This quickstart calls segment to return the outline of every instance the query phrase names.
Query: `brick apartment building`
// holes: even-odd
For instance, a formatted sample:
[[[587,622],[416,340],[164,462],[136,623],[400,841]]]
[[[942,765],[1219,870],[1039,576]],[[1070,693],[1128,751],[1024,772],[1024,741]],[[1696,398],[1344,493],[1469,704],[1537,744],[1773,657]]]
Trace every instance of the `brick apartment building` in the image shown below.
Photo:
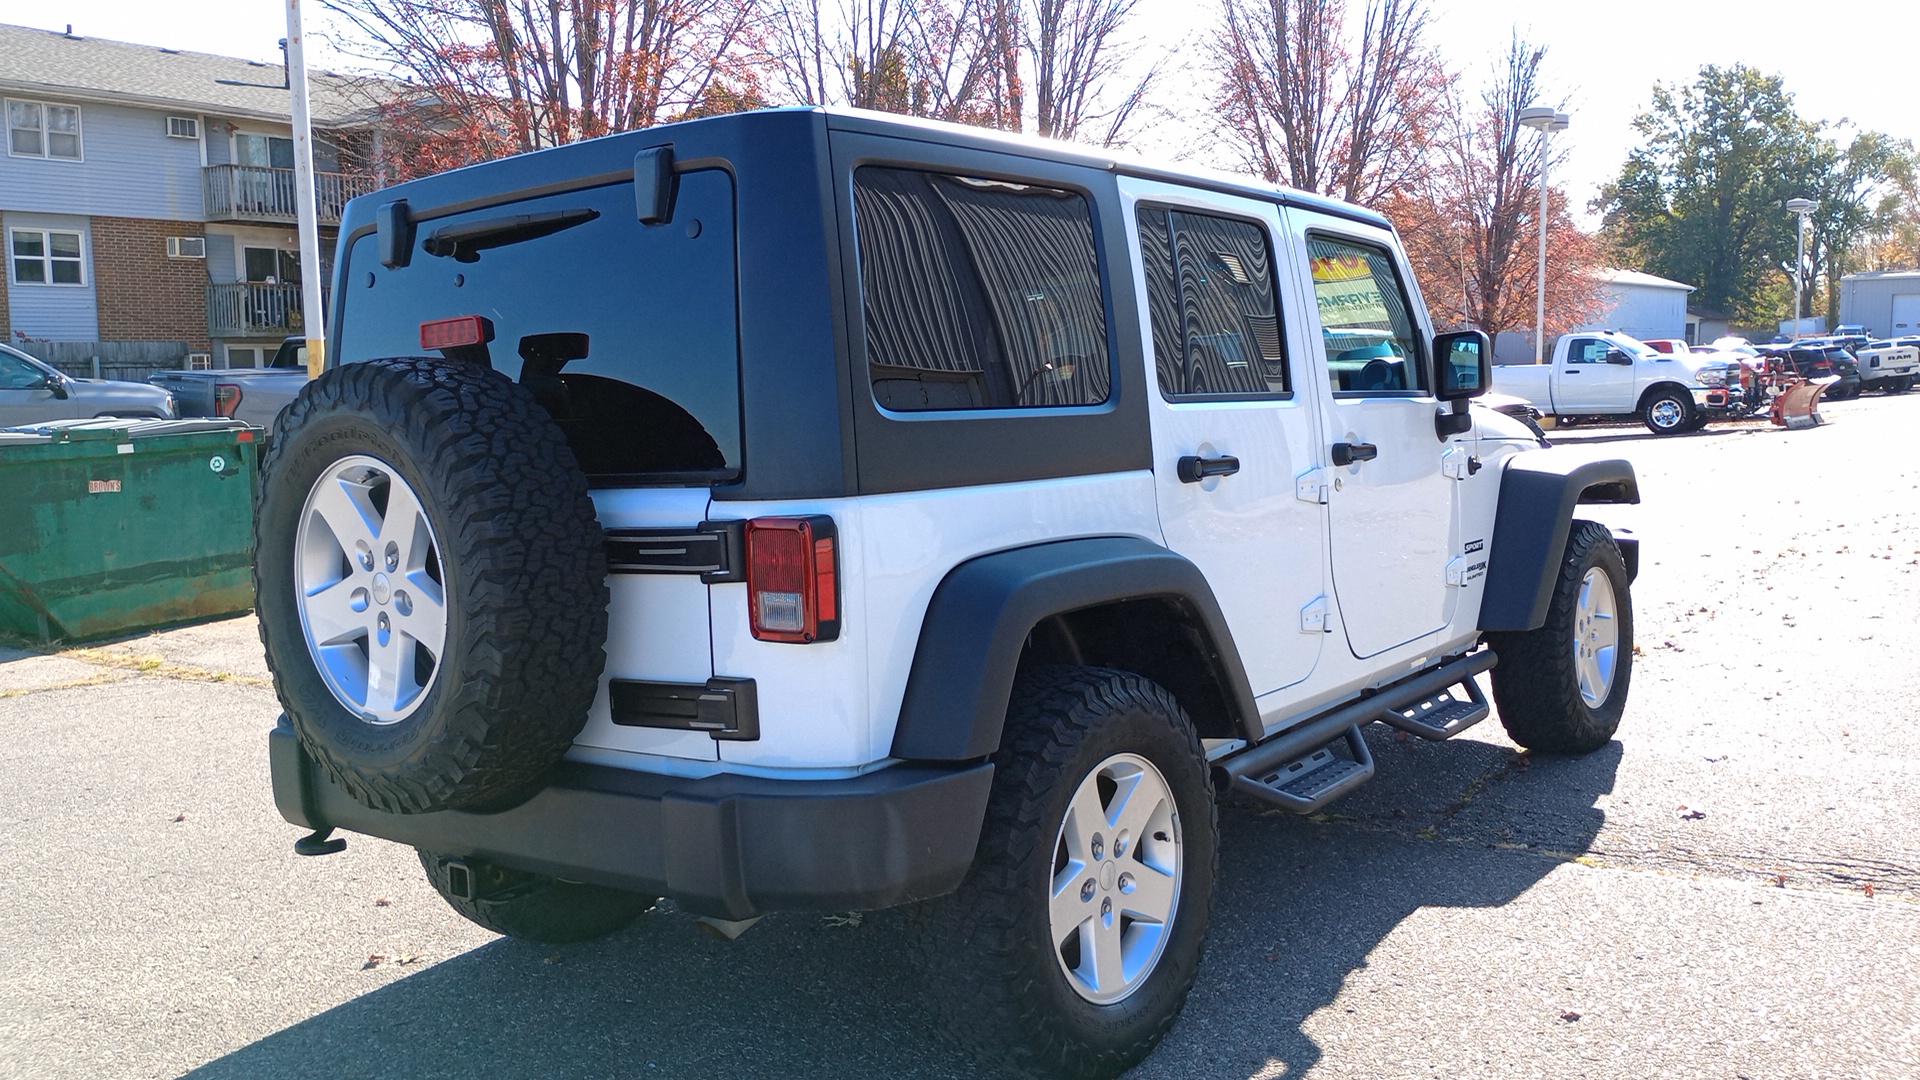
[[[327,281],[341,206],[350,198],[378,186],[367,162],[378,155],[378,105],[387,84],[323,73],[311,76],[311,96],[323,264],[315,274],[300,265],[294,205],[290,97],[281,66],[0,24],[0,91],[7,128],[6,154],[0,157],[0,230],[8,260],[0,281],[0,326],[12,343],[32,349],[36,342],[169,342],[162,351],[217,368],[261,364],[284,337],[301,331],[302,288]]]

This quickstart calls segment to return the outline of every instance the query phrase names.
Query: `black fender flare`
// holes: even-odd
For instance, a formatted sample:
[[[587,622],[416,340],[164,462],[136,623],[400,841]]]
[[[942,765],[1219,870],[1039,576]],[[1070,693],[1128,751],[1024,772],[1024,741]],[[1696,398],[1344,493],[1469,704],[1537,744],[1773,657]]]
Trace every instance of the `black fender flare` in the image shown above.
[[[1201,632],[1224,697],[1244,738],[1257,739],[1261,728],[1250,685],[1216,599],[1203,573],[1191,561],[1150,541],[1129,537],[1100,537],[1049,542],[976,557],[955,566],[937,586],[926,610],[894,737],[890,756],[914,761],[960,761],[987,757],[997,750],[1019,660],[1031,632],[1046,617],[1117,601],[1162,598],[1173,601]]]
[[[1528,631],[1544,624],[1577,504],[1639,504],[1637,477],[1631,464],[1623,459],[1584,460],[1553,449],[1523,453],[1508,459],[1501,480],[1498,508],[1478,625],[1482,631]],[[1627,537],[1616,537],[1631,577],[1638,573],[1638,543]]]

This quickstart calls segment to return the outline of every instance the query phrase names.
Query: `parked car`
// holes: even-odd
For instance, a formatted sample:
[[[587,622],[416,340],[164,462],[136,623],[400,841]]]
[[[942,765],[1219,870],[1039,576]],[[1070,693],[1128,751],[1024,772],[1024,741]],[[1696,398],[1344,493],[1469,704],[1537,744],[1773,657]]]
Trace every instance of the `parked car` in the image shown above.
[[[1559,419],[1593,417],[1639,417],[1651,431],[1663,435],[1696,430],[1713,418],[1747,415],[1748,409],[1738,376],[1739,366],[1711,356],[1659,352],[1627,335],[1603,330],[1564,335],[1556,343],[1549,364],[1499,365],[1493,369],[1493,389],[1530,400],[1546,414]]]
[[[37,358],[9,346],[0,345],[0,428],[67,419],[114,417],[175,419],[178,415],[172,396],[163,389],[135,382],[71,377]]]
[[[1513,739],[1539,752],[1588,753],[1610,743],[1628,699],[1637,544],[1580,515],[1576,504],[1640,501],[1631,463],[1544,447],[1520,422],[1469,404],[1488,389],[1491,342],[1478,330],[1436,333],[1389,219],[1318,195],[1121,160],[1101,149],[870,113],[788,109],[713,117],[590,140],[407,182],[346,206],[326,370],[283,414],[261,478],[255,571],[261,634],[284,717],[267,738],[274,800],[308,855],[337,850],[336,828],[410,844],[450,907],[486,928],[542,941],[612,933],[665,896],[730,935],[766,912],[866,910],[928,900],[921,968],[939,1029],[1032,1076],[1112,1078],[1145,1056],[1176,1019],[1199,968],[1210,912],[1248,898],[1216,896],[1217,792],[1276,810],[1315,813],[1376,773],[1365,730],[1377,721],[1437,741],[1489,716],[1483,672]],[[1395,757],[1439,770],[1444,753]]]
[[[236,418],[271,433],[281,411],[308,381],[305,338],[289,337],[282,343],[269,365],[263,368],[236,368],[219,370],[167,371],[155,374],[148,382],[173,393],[182,416],[212,416]]]
[[[1798,374],[1806,378],[1819,378],[1838,375],[1840,381],[1831,386],[1824,396],[1830,400],[1842,400],[1859,396],[1862,384],[1856,358],[1845,349],[1835,346],[1818,346],[1791,345],[1762,347],[1761,354],[1791,365]]]

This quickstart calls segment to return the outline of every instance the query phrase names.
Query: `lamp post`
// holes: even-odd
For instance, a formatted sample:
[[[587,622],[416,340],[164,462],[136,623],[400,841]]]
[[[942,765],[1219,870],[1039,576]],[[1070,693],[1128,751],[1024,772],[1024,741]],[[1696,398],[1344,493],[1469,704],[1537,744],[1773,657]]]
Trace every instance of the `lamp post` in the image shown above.
[[[1785,209],[1798,216],[1795,274],[1795,298],[1792,339],[1796,341],[1801,337],[1802,322],[1801,317],[1803,286],[1805,242],[1808,215],[1816,209],[1818,204],[1813,200],[1805,198],[1796,198],[1786,201]]]
[[[1551,134],[1569,128],[1570,116],[1551,107],[1534,106],[1522,109],[1518,117],[1520,124],[1541,131],[1542,147],[1540,187],[1538,279],[1536,321],[1536,364],[1544,362],[1544,319],[1546,276],[1546,242],[1548,227],[1548,201],[1547,170],[1549,159]]]

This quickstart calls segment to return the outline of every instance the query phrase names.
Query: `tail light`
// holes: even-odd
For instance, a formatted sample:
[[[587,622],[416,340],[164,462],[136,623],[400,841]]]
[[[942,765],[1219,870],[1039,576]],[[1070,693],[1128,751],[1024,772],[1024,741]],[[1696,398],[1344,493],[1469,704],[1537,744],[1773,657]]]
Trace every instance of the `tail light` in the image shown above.
[[[233,417],[243,397],[241,387],[235,384],[216,384],[214,391],[214,409],[216,416],[228,418]]]
[[[493,340],[491,321],[478,314],[420,323],[420,337],[422,350],[431,351],[480,345]]]
[[[751,631],[757,640],[798,643],[835,640],[839,632],[837,581],[837,535],[830,516],[759,518],[746,523],[747,570]]]

